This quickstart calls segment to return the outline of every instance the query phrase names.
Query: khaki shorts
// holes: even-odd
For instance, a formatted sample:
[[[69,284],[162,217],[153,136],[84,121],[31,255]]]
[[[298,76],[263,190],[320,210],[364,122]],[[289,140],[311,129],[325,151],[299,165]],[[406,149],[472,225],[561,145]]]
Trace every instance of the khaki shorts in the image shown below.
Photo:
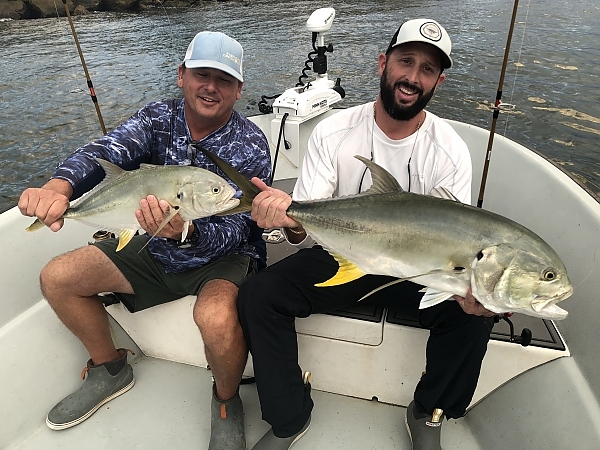
[[[239,286],[248,278],[256,273],[256,261],[247,255],[231,254],[200,268],[177,273],[166,273],[152,257],[146,248],[140,250],[146,243],[148,238],[144,236],[135,236],[121,251],[115,252],[119,240],[115,239],[102,240],[93,244],[105,253],[123,274],[130,283],[136,295],[114,293],[131,313],[172,301],[187,295],[197,295],[206,282],[215,279],[221,279],[229,281]]]

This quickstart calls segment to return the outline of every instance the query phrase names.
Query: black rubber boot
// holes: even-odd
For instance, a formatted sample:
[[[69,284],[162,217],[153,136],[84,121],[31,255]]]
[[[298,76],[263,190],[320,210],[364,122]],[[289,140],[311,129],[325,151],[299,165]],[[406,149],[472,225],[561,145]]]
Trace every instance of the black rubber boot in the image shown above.
[[[306,423],[298,433],[286,438],[280,438],[274,435],[272,428],[261,438],[253,448],[253,450],[287,450],[307,432],[311,421],[310,416]]]
[[[218,399],[216,395],[216,388],[213,384],[213,394],[211,406],[211,436],[208,450],[246,450],[246,445],[244,425],[244,418],[243,405],[238,391],[231,400],[223,401]]]
[[[441,429],[443,417],[442,411],[438,409],[434,410],[433,416],[423,413],[422,414],[416,411],[414,399],[409,405],[406,412],[406,427],[412,443],[412,450],[441,450]]]

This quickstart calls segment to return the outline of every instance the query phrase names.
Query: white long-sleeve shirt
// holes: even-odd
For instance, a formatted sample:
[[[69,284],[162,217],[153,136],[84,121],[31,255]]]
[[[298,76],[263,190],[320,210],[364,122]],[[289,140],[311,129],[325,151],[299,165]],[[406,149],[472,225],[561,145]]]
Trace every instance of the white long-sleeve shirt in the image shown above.
[[[369,188],[372,183],[370,173],[362,162],[353,156],[360,155],[382,166],[396,178],[404,190],[409,190],[408,162],[410,158],[410,193],[430,194],[435,187],[444,187],[464,203],[470,203],[472,170],[470,154],[466,144],[448,123],[428,111],[420,129],[404,139],[394,140],[387,137],[374,121],[373,102],[346,109],[325,119],[316,126],[309,140],[301,172],[294,189],[293,200],[309,200],[355,194]]]

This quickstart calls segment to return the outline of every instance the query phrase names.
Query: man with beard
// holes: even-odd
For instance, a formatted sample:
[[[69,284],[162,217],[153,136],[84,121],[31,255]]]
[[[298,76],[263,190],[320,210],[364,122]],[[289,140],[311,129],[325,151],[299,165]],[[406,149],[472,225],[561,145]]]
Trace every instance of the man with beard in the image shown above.
[[[449,124],[424,109],[436,89],[445,79],[443,70],[452,66],[450,57],[451,43],[445,29],[434,20],[418,19],[405,22],[394,35],[385,54],[379,56],[380,93],[376,101],[344,110],[322,121],[311,135],[301,173],[293,191],[293,200],[308,200],[355,194],[366,191],[372,184],[371,175],[355,155],[361,155],[372,160],[392,173],[405,191],[433,195],[442,187],[464,203],[471,203],[471,161],[467,146]],[[295,317],[306,317],[313,313],[328,312],[354,304],[366,294],[394,278],[369,275],[339,286],[320,288],[314,285],[332,277],[338,271],[338,264],[331,255],[308,237],[301,225],[285,214],[292,200],[285,192],[268,187],[258,179],[252,179],[263,190],[253,201],[252,217],[262,228],[284,227],[289,242],[298,246],[298,252],[264,270],[241,286],[238,301],[240,320],[253,358],[256,381],[264,419],[273,426],[255,446],[254,450],[287,449],[308,430],[313,404],[310,395],[310,385],[303,377],[298,362],[297,338],[294,326]],[[462,417],[474,394],[493,322],[493,313],[483,308],[469,292],[465,298],[428,290],[423,296],[422,286],[408,281],[388,287],[370,296],[368,301],[402,311],[418,319],[419,323],[430,331],[426,352],[426,367],[406,412],[406,425],[415,450],[440,449],[441,426],[444,414],[448,419]]]

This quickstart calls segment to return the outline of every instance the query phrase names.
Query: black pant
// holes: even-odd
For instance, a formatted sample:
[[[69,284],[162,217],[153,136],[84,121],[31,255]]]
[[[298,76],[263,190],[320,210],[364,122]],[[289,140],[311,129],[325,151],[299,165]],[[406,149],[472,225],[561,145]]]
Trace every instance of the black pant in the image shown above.
[[[298,432],[308,419],[313,406],[309,391],[304,388],[301,369],[298,364],[297,338],[294,324],[296,317],[306,317],[314,313],[330,312],[356,303],[364,294],[394,279],[386,276],[368,275],[346,284],[332,287],[315,287],[314,284],[327,280],[337,272],[338,264],[328,253],[319,247],[302,250],[263,270],[242,285],[238,297],[238,309],[243,330],[253,358],[255,376],[264,420],[271,424],[274,434],[279,437],[288,437]],[[456,301],[446,301],[432,307],[418,310],[422,286],[409,282],[402,282],[384,289],[368,298],[369,302],[404,311],[419,320],[421,325],[431,331],[427,344],[425,373],[416,387],[414,398],[429,414],[437,407],[443,409],[447,417],[455,418],[462,417],[474,393],[494,320],[466,314]]]

